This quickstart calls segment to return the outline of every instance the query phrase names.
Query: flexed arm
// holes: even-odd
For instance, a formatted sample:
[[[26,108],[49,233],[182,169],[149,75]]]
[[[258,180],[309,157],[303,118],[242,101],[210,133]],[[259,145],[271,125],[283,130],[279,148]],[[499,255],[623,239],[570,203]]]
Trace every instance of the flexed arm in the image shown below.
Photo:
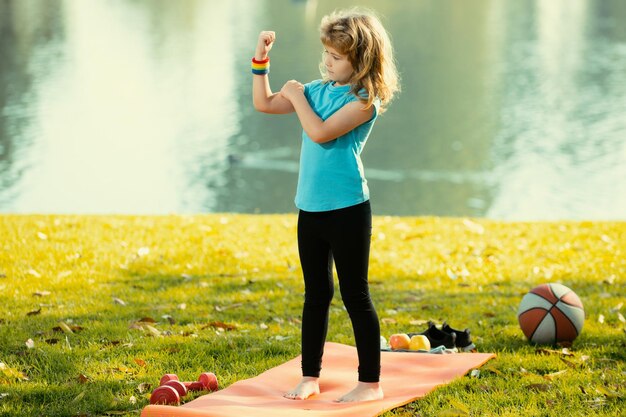
[[[364,108],[364,104],[358,100],[344,105],[331,116],[323,121],[314,111],[304,95],[304,86],[296,80],[289,80],[282,88],[280,94],[291,103],[297,115],[304,130],[312,141],[318,143],[323,143],[331,141],[347,133],[355,128],[371,119],[374,113],[374,107]]]
[[[285,98],[279,93],[272,93],[269,82],[269,78],[268,74],[259,75],[253,73],[253,104],[255,109],[261,112],[273,114],[283,114],[295,112],[290,101]],[[263,61],[268,58],[268,54],[271,49],[276,38],[274,31],[262,31],[259,35],[255,53],[255,60],[259,61]]]

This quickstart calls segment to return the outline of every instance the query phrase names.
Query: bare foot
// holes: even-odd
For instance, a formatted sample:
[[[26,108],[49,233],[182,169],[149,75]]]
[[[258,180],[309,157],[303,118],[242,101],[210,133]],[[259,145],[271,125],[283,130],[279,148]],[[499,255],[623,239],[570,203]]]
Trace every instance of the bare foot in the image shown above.
[[[293,390],[289,391],[283,395],[285,398],[299,400],[303,400],[308,398],[313,395],[316,395],[320,393],[318,378],[314,377],[303,377],[301,381]]]
[[[379,383],[373,383],[359,382],[353,390],[336,400],[336,402],[353,402],[372,401],[382,399],[384,395]]]

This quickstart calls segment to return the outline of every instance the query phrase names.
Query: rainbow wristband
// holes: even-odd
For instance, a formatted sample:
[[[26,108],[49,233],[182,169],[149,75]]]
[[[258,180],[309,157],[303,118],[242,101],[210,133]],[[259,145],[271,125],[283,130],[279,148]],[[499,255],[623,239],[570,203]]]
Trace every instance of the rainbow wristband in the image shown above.
[[[252,59],[251,69],[253,74],[258,75],[265,75],[269,73],[270,64],[269,62],[270,60],[268,56],[266,59],[260,61],[253,58]]]

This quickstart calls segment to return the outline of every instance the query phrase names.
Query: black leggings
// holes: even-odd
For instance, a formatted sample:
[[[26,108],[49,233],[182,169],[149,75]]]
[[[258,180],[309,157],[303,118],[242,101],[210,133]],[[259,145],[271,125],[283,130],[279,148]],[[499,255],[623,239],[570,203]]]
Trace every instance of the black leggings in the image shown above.
[[[380,328],[377,314],[370,297],[368,285],[368,269],[372,222],[371,204],[367,201],[358,205],[336,210],[321,212],[312,212],[300,211],[298,219],[298,247],[305,285],[305,298],[302,321],[302,366],[303,376],[319,377],[328,325],[329,309],[334,292],[334,285],[332,269],[334,259],[336,266],[342,299],[352,321],[359,362],[359,382],[378,382],[380,374]]]

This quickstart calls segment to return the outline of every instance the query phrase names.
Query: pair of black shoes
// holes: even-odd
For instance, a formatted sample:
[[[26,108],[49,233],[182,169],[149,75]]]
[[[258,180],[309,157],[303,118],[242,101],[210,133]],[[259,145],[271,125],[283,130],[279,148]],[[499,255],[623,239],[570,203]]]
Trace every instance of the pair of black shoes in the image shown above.
[[[417,334],[426,336],[430,343],[432,349],[443,345],[445,348],[450,349],[457,348],[459,351],[464,352],[475,351],[476,347],[471,339],[470,330],[466,328],[466,329],[462,331],[451,328],[445,321],[440,330],[433,322],[429,322],[427,331],[419,333],[409,333],[409,338]]]

